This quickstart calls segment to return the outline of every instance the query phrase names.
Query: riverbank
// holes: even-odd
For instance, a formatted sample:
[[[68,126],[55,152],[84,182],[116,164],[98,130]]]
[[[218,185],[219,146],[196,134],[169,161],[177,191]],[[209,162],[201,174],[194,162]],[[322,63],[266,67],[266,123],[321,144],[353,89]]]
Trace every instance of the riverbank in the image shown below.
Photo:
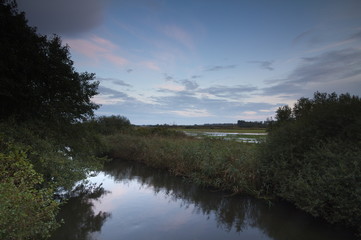
[[[140,162],[144,163],[149,166],[166,169],[175,175],[183,176],[192,181],[205,186],[211,186],[219,189],[232,191],[234,193],[242,193],[260,197],[260,181],[258,173],[258,167],[259,163],[257,155],[259,151],[257,151],[258,145],[254,144],[239,143],[234,141],[225,141],[218,139],[204,138],[206,139],[198,139],[186,136],[176,136],[168,137],[157,134],[153,134],[148,136],[139,136],[127,134],[118,134],[108,136],[104,139],[109,150],[109,157],[116,159],[121,159]]]
[[[315,146],[313,155],[307,155],[313,161],[304,164],[292,162],[292,158],[287,159],[277,158],[273,155],[274,160],[270,161],[264,158],[268,154],[275,154],[275,151],[287,149],[287,144],[275,145],[274,135],[264,143],[259,144],[249,143],[240,143],[232,140],[228,141],[216,138],[200,138],[188,136],[181,132],[160,128],[151,129],[147,128],[140,129],[104,136],[104,141],[107,148],[108,156],[112,158],[140,162],[153,167],[165,169],[175,175],[183,177],[188,180],[204,186],[210,186],[222,190],[230,191],[234,194],[243,194],[265,199],[274,200],[281,198],[286,200],[313,216],[323,218],[332,223],[336,223],[351,227],[357,232],[360,215],[357,210],[359,205],[357,201],[359,194],[352,189],[357,188],[357,182],[351,182],[348,188],[338,188],[349,179],[345,168],[341,169],[343,162],[349,162],[343,152],[333,153],[332,143],[328,146]],[[295,175],[296,179],[286,181],[284,176],[288,176],[292,171],[303,175]],[[356,177],[359,168],[348,168],[349,173]],[[349,160],[356,160],[357,155],[351,154]],[[330,164],[338,160],[342,161],[338,165]],[[329,187],[332,181],[334,187]],[[353,214],[348,209],[354,209]]]

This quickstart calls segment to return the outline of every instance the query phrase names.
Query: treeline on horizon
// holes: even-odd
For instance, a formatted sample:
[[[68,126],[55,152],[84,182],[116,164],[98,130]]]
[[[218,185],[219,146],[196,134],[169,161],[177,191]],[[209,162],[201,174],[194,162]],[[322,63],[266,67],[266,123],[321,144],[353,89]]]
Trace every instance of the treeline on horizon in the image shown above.
[[[46,239],[60,225],[57,216],[60,205],[67,195],[62,193],[71,191],[76,183],[84,179],[93,171],[102,169],[104,163],[110,159],[137,161],[156,167],[166,169],[176,175],[182,176],[204,186],[211,186],[238,194],[246,194],[273,201],[280,199],[286,200],[314,216],[320,217],[332,223],[342,224],[351,227],[360,233],[361,211],[361,98],[348,94],[324,93],[316,92],[313,98],[300,98],[293,107],[283,106],[277,110],[275,120],[267,123],[268,135],[265,142],[258,144],[243,144],[233,141],[224,141],[217,139],[197,139],[164,127],[145,127],[133,126],[125,116],[94,116],[94,111],[99,107],[90,100],[98,93],[98,84],[93,73],[80,73],[74,70],[68,47],[63,45],[59,36],[46,37],[38,34],[35,28],[29,27],[24,14],[17,11],[16,2],[11,0],[0,0],[0,192],[0,239]],[[259,124],[240,120],[234,127]]]

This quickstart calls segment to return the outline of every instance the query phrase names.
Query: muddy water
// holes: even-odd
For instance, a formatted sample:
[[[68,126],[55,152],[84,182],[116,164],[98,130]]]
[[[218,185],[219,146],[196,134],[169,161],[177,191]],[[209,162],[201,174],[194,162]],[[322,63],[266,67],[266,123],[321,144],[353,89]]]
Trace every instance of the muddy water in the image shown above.
[[[163,170],[157,170],[137,164],[118,161],[109,164],[104,171],[88,180],[96,184],[92,189],[86,188],[80,188],[62,209],[60,215],[66,223],[53,235],[52,239],[88,240],[92,239],[107,240],[115,240],[122,239],[126,240],[177,239],[241,239],[254,240],[258,239],[291,240],[322,240],[355,239],[351,233],[344,229],[333,226],[313,218],[289,205],[282,203],[275,203],[271,205],[267,202],[246,197],[238,196],[231,196],[225,192],[202,188],[187,182],[180,178],[171,176]]]

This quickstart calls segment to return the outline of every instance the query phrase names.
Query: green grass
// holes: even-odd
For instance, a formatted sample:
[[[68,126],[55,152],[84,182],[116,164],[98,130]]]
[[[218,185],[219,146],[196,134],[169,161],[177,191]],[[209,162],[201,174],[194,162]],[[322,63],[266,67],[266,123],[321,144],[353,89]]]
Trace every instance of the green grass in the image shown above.
[[[141,162],[154,167],[167,169],[174,174],[185,177],[196,183],[207,186],[211,186],[225,190],[229,190],[235,193],[244,193],[252,195],[258,195],[259,183],[258,169],[257,144],[248,144],[231,141],[224,141],[216,139],[198,139],[186,137],[141,136],[119,134],[110,136],[105,139],[109,148],[109,156],[115,159],[120,159]]]

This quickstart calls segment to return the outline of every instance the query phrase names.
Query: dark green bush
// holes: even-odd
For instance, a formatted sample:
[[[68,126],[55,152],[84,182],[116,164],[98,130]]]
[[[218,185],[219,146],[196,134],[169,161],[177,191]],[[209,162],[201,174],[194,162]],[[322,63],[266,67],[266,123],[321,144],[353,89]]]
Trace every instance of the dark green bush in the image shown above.
[[[277,121],[271,124],[268,137],[263,149],[261,160],[261,173],[264,193],[280,197],[292,202],[297,206],[316,216],[322,217],[331,222],[336,222],[359,228],[361,220],[361,212],[360,208],[361,196],[361,98],[347,94],[338,95],[334,93],[330,94],[316,92],[313,99],[301,98],[292,109],[288,107],[279,108],[276,117]]]
[[[90,122],[90,123],[93,127],[95,131],[103,135],[108,135],[113,134],[130,131],[132,126],[130,122],[126,117],[122,116],[117,116],[114,115],[110,116],[102,116],[95,119]]]

